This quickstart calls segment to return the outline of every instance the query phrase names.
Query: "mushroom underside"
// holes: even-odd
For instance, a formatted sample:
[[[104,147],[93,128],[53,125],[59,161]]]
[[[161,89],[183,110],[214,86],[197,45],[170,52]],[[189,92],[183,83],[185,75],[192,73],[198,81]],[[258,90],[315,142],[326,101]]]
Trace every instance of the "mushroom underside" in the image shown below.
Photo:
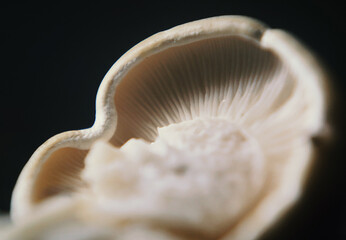
[[[117,115],[117,128],[107,143],[117,148],[124,146],[132,139],[141,139],[148,143],[155,143],[160,136],[160,130],[170,126],[190,122],[193,129],[194,121],[216,122],[223,125],[214,131],[221,131],[229,126],[244,131],[258,147],[261,156],[260,188],[247,204],[245,210],[236,215],[229,226],[224,225],[215,232],[212,228],[211,233],[220,237],[231,228],[235,227],[252,215],[260,214],[255,210],[265,200],[274,202],[285,194],[286,200],[279,204],[283,206],[294,199],[299,191],[299,184],[311,154],[311,138],[313,134],[310,125],[314,117],[314,112],[310,107],[311,102],[310,95],[305,94],[308,90],[305,85],[300,84],[301,79],[297,79],[296,74],[286,65],[285,60],[280,58],[272,51],[261,46],[260,42],[238,35],[226,36],[206,39],[166,49],[145,58],[129,70],[116,87],[114,98]],[[91,185],[80,175],[85,167],[84,161],[89,151],[71,147],[57,150],[45,161],[35,181],[32,200],[36,204],[54,196],[61,195],[73,196],[77,192]],[[290,176],[299,179],[290,183]],[[182,134],[192,134],[185,129]],[[218,139],[209,144],[219,144]],[[272,211],[274,216],[280,207]],[[232,195],[228,200],[232,203]],[[213,155],[208,156],[213,161]]]

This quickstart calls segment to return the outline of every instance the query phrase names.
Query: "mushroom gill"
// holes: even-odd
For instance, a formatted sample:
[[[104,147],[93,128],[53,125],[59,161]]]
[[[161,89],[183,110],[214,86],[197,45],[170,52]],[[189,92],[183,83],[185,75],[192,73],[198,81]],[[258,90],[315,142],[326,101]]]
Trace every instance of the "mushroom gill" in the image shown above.
[[[157,135],[157,128],[184,121],[200,118],[226,118],[234,123],[249,127],[267,120],[276,111],[278,116],[285,109],[284,105],[292,95],[295,87],[295,83],[285,63],[272,52],[261,47],[254,41],[240,36],[230,36],[207,39],[180,46],[173,47],[147,58],[130,70],[119,84],[114,97],[118,118],[117,128],[110,142],[116,146],[120,146],[131,138],[141,138],[152,142]],[[274,118],[271,123],[280,124]],[[296,109],[304,108],[304,105]]]
[[[149,239],[227,239],[237,240],[255,239],[286,211],[299,196],[308,167],[314,156],[312,138],[320,134],[325,125],[325,104],[324,72],[314,58],[300,43],[283,31],[267,29],[263,24],[249,18],[224,16],[192,22],[154,35],[136,46],[119,59],[105,77],[98,92],[96,122],[91,129],[65,133],[52,138],[35,153],[21,175],[14,192],[12,208],[16,219],[36,210],[41,205],[63,196],[78,207],[72,211],[77,220],[89,225],[110,229],[116,235],[116,239],[137,239],[130,234],[138,231]]]

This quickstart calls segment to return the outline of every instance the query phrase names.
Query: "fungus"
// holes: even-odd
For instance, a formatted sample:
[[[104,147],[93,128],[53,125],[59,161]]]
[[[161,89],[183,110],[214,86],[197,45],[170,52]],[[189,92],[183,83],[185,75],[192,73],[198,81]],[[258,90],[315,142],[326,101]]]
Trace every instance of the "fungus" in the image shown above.
[[[309,51],[285,31],[270,29],[253,19],[237,16],[222,16],[191,22],[154,35],[140,43],[123,55],[112,67],[102,82],[97,96],[95,125],[89,129],[63,133],[50,139],[37,150],[22,172],[14,191],[11,211],[14,220],[25,225],[27,213],[46,212],[38,209],[71,209],[65,215],[82,225],[104,229],[115,239],[138,239],[136,233],[151,239],[255,239],[281,216],[299,197],[309,165],[313,162],[315,148],[311,139],[321,134],[326,125],[326,74]],[[47,210],[47,216],[55,216]]]

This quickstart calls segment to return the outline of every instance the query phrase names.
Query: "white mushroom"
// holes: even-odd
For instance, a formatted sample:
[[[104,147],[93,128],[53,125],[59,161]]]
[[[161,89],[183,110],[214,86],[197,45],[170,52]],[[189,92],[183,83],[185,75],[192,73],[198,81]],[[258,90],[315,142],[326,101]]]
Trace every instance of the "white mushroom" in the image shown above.
[[[313,161],[315,150],[311,140],[322,132],[326,125],[326,75],[311,53],[291,36],[283,31],[270,29],[256,20],[239,16],[221,16],[188,23],[154,35],[135,46],[120,58],[107,73],[99,89],[96,106],[97,113],[94,126],[89,129],[63,133],[51,138],[36,151],[21,173],[13,194],[11,214],[15,221],[25,228],[28,215],[44,211],[51,221],[42,228],[49,229],[61,222],[52,209],[65,208],[64,219],[73,219],[77,229],[95,229],[96,233],[104,232],[105,239],[137,239],[141,235],[149,239],[254,239],[278,219],[299,196],[309,166]],[[25,230],[10,230],[9,239],[16,239]],[[48,217],[41,217],[36,222],[38,227]]]

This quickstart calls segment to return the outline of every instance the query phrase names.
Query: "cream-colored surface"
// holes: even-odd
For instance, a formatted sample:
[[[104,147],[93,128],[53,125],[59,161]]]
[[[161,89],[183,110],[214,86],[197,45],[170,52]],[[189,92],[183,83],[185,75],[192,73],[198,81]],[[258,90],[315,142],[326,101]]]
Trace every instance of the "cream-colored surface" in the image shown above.
[[[95,125],[89,129],[62,133],[50,139],[35,152],[21,173],[13,194],[11,214],[18,226],[6,231],[6,239],[42,238],[43,231],[47,236],[55,236],[54,225],[69,227],[60,222],[73,221],[71,234],[95,227],[95,234],[105,234],[105,239],[136,239],[137,234],[143,234],[152,239],[201,239],[204,235],[216,239],[249,240],[257,237],[279,218],[294,202],[299,196],[308,167],[311,163],[314,150],[310,139],[324,129],[325,123],[326,93],[324,71],[305,47],[288,34],[280,30],[272,30],[253,19],[237,16],[222,16],[188,23],[157,34],[138,44],[121,57],[108,72],[101,84],[97,96]],[[45,213],[29,222],[27,216],[41,212]],[[58,164],[66,165],[64,161],[71,163],[73,171]],[[53,210],[62,205],[63,215]],[[60,205],[60,198],[65,204]]]

